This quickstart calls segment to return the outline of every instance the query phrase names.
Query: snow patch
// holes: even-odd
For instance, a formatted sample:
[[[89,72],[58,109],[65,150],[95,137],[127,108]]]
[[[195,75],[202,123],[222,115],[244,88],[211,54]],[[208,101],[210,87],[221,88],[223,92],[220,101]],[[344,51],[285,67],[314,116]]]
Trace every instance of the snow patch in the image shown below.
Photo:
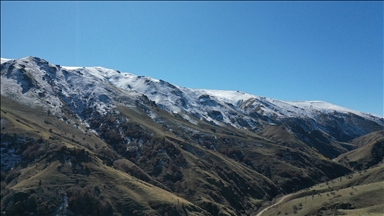
[[[2,64],[9,61],[14,60],[12,59],[1,58],[1,64]]]

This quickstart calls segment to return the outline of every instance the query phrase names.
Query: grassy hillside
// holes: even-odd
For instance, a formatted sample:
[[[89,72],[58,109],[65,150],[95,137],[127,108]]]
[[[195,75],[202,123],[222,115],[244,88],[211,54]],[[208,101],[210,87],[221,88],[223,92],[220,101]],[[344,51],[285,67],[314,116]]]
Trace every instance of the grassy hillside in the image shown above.
[[[384,155],[384,131],[377,131],[355,139],[350,142],[359,147],[359,148],[349,152],[342,154],[334,160],[356,170],[363,170],[375,165],[383,161]]]
[[[9,215],[20,215],[32,212],[39,215],[56,214],[67,215],[69,209],[72,213],[85,215],[92,214],[112,215],[113,213],[143,215],[162,215],[166,212],[176,215],[182,215],[187,213],[193,215],[205,215],[204,210],[184,199],[168,191],[146,182],[106,164],[102,159],[111,157],[116,159],[120,157],[110,149],[106,143],[93,134],[87,131],[78,124],[78,128],[72,125],[76,120],[69,117],[66,121],[62,121],[39,109],[26,108],[13,101],[2,98],[1,104],[2,140],[2,154],[19,156],[20,164],[13,169],[1,172],[1,206],[2,214]],[[6,154],[12,151],[16,154]]]
[[[350,143],[356,145],[357,147],[361,147],[368,144],[373,142],[384,138],[384,130],[379,130],[381,131],[376,131],[363,136],[357,138],[350,141]]]
[[[6,215],[18,215],[34,213],[40,215],[64,215],[68,214],[83,215],[166,215],[209,215],[252,215],[277,196],[310,187],[316,184],[351,173],[350,169],[323,156],[319,151],[304,143],[281,125],[268,125],[262,130],[256,133],[246,130],[222,127],[195,119],[197,125],[184,120],[177,114],[171,114],[160,109],[153,103],[146,101],[141,104],[127,106],[119,105],[117,111],[104,116],[91,116],[87,124],[82,123],[68,108],[62,107],[63,117],[59,118],[38,107],[32,108],[1,96],[1,145],[2,163],[1,186],[1,212]],[[156,119],[151,118],[145,113],[149,110],[156,115]]]
[[[384,208],[383,209],[384,197],[384,164],[382,163],[362,172],[357,172],[313,186],[307,189],[291,194],[281,203],[271,208],[262,214],[263,216],[270,215],[382,215]]]

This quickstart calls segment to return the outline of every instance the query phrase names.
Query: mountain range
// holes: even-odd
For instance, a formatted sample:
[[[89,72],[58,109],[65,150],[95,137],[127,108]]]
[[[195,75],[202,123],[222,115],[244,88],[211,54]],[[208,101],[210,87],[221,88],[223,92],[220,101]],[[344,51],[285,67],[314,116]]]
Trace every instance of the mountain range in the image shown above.
[[[261,210],[268,202],[284,194],[306,189],[314,185],[382,164],[384,117],[357,111],[320,101],[298,101],[292,102],[257,96],[238,91],[195,89],[177,86],[166,81],[100,67],[71,67],[52,64],[41,58],[30,56],[18,59],[1,59],[1,167],[2,175],[1,212],[6,215],[173,215],[252,215]]]

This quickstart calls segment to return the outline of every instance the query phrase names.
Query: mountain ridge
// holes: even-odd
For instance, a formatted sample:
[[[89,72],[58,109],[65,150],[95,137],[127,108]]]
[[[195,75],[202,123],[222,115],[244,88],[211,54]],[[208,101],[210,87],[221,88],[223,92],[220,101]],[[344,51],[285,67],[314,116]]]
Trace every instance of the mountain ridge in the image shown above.
[[[211,97],[221,100],[225,103],[230,103],[233,105],[242,105],[242,107],[249,107],[254,100],[258,100],[265,99],[264,103],[271,103],[277,108],[279,107],[275,103],[281,104],[280,109],[287,109],[282,111],[276,112],[265,109],[264,112],[270,112],[288,117],[296,117],[300,115],[314,118],[310,113],[302,112],[298,112],[297,108],[302,110],[306,108],[322,112],[326,110],[329,112],[335,111],[356,114],[362,117],[369,118],[375,121],[383,117],[374,114],[357,111],[346,108],[323,101],[284,101],[266,97],[253,95],[243,92],[231,90],[192,89],[175,85],[160,79],[160,80],[144,76],[140,76],[129,73],[97,66],[98,67],[76,67],[60,66],[61,68],[72,71],[76,71],[78,72],[82,70],[87,71],[92,75],[104,81],[106,81],[122,89],[132,89],[145,95],[154,101],[166,107],[169,111],[174,112],[181,111],[181,109],[170,105],[160,100],[162,95],[156,95],[154,91],[160,86],[155,86],[152,88],[145,88],[145,85],[152,83],[163,85],[171,88],[172,89],[178,89],[182,91],[181,93],[190,92],[192,96],[203,96],[206,94]],[[9,59],[1,58],[2,63],[15,60],[13,59]],[[31,56],[22,59],[31,59],[38,58]],[[187,101],[194,104],[196,100],[192,101]],[[166,98],[171,102],[173,98]],[[166,92],[170,97],[170,91]],[[294,111],[288,109],[294,107]],[[293,106],[287,108],[283,106]],[[191,97],[188,94],[187,97]],[[155,94],[155,96],[150,96]]]
[[[237,91],[194,89],[174,85],[165,81],[104,68],[100,67],[68,67],[57,65],[53,65],[42,59],[35,57],[28,57],[17,60],[2,59],[2,67],[12,66],[2,74],[2,94],[23,96],[22,101],[45,107],[54,113],[61,112],[59,108],[66,104],[78,115],[84,114],[85,110],[92,107],[103,116],[119,104],[130,104],[123,101],[130,98],[136,98],[144,97],[152,101],[160,108],[172,114],[176,114],[185,120],[193,124],[202,121],[221,126],[229,126],[240,129],[247,129],[253,131],[257,131],[269,124],[275,125],[284,124],[288,130],[299,136],[305,135],[300,139],[307,142],[308,137],[303,133],[309,133],[313,131],[320,131],[323,135],[339,141],[344,142],[384,127],[384,118],[374,115],[352,110],[321,101],[306,101],[290,102],[257,96]],[[150,117],[156,121],[155,114],[142,106]],[[300,124],[300,132],[295,128]],[[40,101],[42,95],[46,101]],[[23,83],[21,89],[18,83]],[[28,89],[35,89],[33,93]],[[15,70],[13,65],[19,68]],[[83,119],[85,124],[87,119]]]

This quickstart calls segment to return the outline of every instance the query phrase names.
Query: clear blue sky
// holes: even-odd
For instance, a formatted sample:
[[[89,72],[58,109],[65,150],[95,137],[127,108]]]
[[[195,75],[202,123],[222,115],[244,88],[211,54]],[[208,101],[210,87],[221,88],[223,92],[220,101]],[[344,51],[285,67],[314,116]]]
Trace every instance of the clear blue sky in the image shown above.
[[[52,63],[70,66],[101,66],[118,70],[165,80],[177,85],[186,87],[228,90],[237,90],[257,95],[284,100],[321,100],[356,110],[383,115],[383,2],[5,2],[1,1],[1,56],[5,58],[19,58],[31,55],[43,58]]]

